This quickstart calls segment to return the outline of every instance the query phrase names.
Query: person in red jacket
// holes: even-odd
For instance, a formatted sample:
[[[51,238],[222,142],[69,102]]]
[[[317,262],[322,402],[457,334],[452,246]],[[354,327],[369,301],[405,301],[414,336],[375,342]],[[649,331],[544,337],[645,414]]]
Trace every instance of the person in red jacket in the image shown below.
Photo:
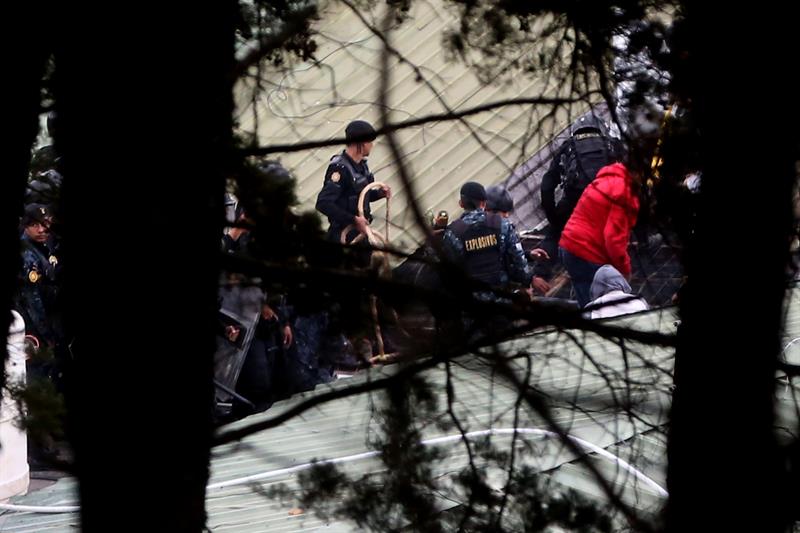
[[[595,179],[583,192],[562,233],[559,243],[562,260],[570,276],[580,307],[585,306],[590,300],[590,288],[595,273],[603,264],[610,264],[629,280],[631,272],[631,261],[627,250],[631,231],[636,221],[639,208],[639,180],[635,172],[631,172],[624,163],[614,163],[600,169]]]

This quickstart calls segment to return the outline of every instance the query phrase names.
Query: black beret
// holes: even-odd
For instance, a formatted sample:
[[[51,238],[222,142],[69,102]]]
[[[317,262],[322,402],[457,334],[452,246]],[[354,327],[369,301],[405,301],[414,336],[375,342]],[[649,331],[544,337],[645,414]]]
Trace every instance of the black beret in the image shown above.
[[[375,129],[368,122],[361,120],[356,120],[349,123],[345,129],[345,135],[347,144],[358,142],[370,142],[375,140],[377,136]]]
[[[509,212],[513,211],[514,205],[510,194],[502,185],[493,185],[486,190],[487,203],[486,208],[492,211]]]
[[[35,203],[34,204],[30,204],[25,207],[24,214],[22,218],[22,225],[27,226],[37,222],[43,224],[49,222],[52,217],[51,211],[46,205]]]
[[[474,182],[466,182],[461,188],[460,195],[465,198],[472,200],[476,202],[481,202],[486,200],[486,192],[484,188],[480,183]]]

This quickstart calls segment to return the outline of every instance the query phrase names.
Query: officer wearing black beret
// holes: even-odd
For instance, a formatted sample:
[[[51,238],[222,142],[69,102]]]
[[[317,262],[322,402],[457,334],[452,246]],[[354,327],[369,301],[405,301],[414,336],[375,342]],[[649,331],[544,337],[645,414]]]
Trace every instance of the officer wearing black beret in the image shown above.
[[[52,241],[50,231],[52,216],[49,208],[42,204],[29,204],[25,209],[21,224],[23,229],[21,238],[22,250],[22,269],[20,273],[18,290],[15,297],[15,309],[24,317],[27,334],[34,336],[43,345],[56,346],[61,340],[62,334],[57,302],[58,287],[56,277],[58,260],[51,245]]]
[[[345,129],[346,147],[341,153],[333,156],[325,174],[323,187],[317,197],[316,209],[328,217],[329,223],[328,238],[339,243],[342,230],[353,223],[356,229],[348,236],[348,242],[359,233],[366,233],[366,226],[373,219],[370,213],[369,202],[391,197],[391,188],[385,185],[381,190],[369,191],[363,217],[358,215],[358,198],[364,187],[374,182],[374,177],[368,168],[367,161],[377,135],[376,131],[367,121],[356,120],[349,123]]]

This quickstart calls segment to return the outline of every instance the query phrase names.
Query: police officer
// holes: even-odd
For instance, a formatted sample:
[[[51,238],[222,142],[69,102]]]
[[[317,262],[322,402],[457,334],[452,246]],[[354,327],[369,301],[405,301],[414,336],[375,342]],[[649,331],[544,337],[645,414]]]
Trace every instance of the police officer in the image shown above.
[[[220,289],[220,306],[243,316],[250,316],[260,308],[260,316],[256,323],[255,330],[235,384],[235,391],[253,404],[256,413],[268,409],[276,398],[278,389],[284,376],[277,376],[276,371],[279,367],[279,360],[292,343],[294,334],[289,321],[288,310],[282,295],[269,299],[265,290],[256,284],[246,283],[244,278],[237,274],[229,274],[227,282]],[[233,226],[222,238],[222,252],[227,253],[239,253],[253,257],[253,247],[256,241],[248,227]],[[233,222],[252,225],[253,221],[249,219],[243,207],[231,195],[226,197],[226,205],[234,210]],[[251,409],[236,401],[233,408],[233,417],[238,418],[251,413]],[[232,342],[236,341],[242,330],[235,326],[227,326],[224,331],[225,337]]]
[[[366,233],[366,227],[372,220],[368,203],[391,197],[391,189],[387,185],[381,190],[372,190],[368,195],[368,200],[363,217],[358,215],[358,198],[364,187],[374,182],[374,177],[368,168],[367,161],[377,135],[374,129],[367,121],[355,120],[347,125],[345,130],[346,148],[339,154],[332,157],[325,175],[323,187],[317,198],[316,209],[328,217],[329,222],[328,239],[339,243],[342,230],[351,224],[356,227],[348,236],[348,242],[359,233]]]
[[[496,213],[508,220],[514,209],[514,201],[507,189],[501,185],[493,185],[486,189],[487,200],[485,209],[487,213]],[[535,248],[530,251],[528,256],[533,259],[538,260],[549,260],[549,254],[543,248]],[[533,288],[544,294],[549,288],[546,289],[542,286],[537,286],[537,281],[534,276],[533,284]],[[509,224],[513,232],[519,236],[514,225],[509,219]]]
[[[559,147],[553,158],[551,165],[543,176],[541,188],[541,204],[549,223],[541,246],[553,260],[536,263],[534,285],[540,292],[550,289],[545,279],[552,276],[553,261],[558,257],[557,248],[561,233],[585,188],[595,177],[599,169],[618,160],[622,153],[620,142],[608,136],[604,122],[592,113],[579,118],[571,127],[570,137]]]
[[[514,209],[513,199],[507,189],[501,185],[494,185],[486,188],[486,197],[487,195],[486,208],[486,212],[494,212],[499,214],[505,218],[508,218]]]
[[[444,253],[454,263],[462,265],[469,277],[497,288],[508,288],[511,282],[521,284],[526,288],[530,285],[532,276],[519,238],[507,219],[496,213],[488,213],[484,210],[487,198],[485,189],[481,184],[474,182],[466,182],[460,190],[460,206],[465,210],[460,218],[449,225],[443,236],[442,244]],[[496,299],[490,291],[480,291],[477,295],[482,298]]]
[[[29,204],[25,209],[22,221],[23,232],[21,238],[22,268],[19,279],[19,286],[15,299],[15,307],[25,319],[26,333],[35,337],[39,343],[52,347],[58,345],[62,339],[61,323],[57,305],[58,286],[56,277],[58,261],[53,248],[53,239],[50,232],[50,226],[52,222],[52,215],[48,207],[42,204]]]

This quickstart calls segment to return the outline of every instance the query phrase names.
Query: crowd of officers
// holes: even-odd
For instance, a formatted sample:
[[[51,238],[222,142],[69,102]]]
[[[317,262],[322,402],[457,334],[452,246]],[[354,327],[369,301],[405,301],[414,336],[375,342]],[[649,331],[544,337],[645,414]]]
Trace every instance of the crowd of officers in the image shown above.
[[[530,295],[544,296],[549,294],[555,267],[562,264],[570,274],[578,305],[583,308],[590,304],[594,276],[601,267],[606,266],[604,279],[608,278],[609,269],[613,269],[622,282],[613,284],[620,291],[627,287],[625,298],[630,299],[630,287],[627,282],[631,274],[627,245],[638,212],[637,177],[618,140],[610,136],[602,120],[591,113],[579,119],[571,128],[568,137],[557,149],[541,184],[541,203],[549,223],[539,248],[526,252],[509,217],[514,207],[510,193],[500,185],[486,188],[477,182],[467,182],[461,187],[459,202],[463,212],[458,219],[447,224],[448,214],[442,213],[431,222],[433,229],[439,229],[444,259],[461,268],[468,277],[487,289],[474,291],[475,296],[482,299],[502,299],[497,290],[522,288]],[[317,209],[329,219],[328,238],[336,242],[349,242],[353,235],[342,236],[343,229],[364,233],[371,219],[368,203],[391,195],[388,187],[368,194],[363,217],[359,215],[357,204],[360,192],[374,180],[366,161],[377,135],[373,127],[363,120],[350,122],[346,129],[347,147],[331,159],[316,204]]]
[[[622,161],[622,152],[595,117],[589,116],[579,121],[556,153],[541,185],[542,205],[550,223],[540,247],[526,252],[509,217],[515,206],[509,192],[501,186],[486,187],[469,181],[460,188],[459,200],[463,213],[451,222],[443,211],[430,220],[444,261],[461,268],[475,284],[473,294],[478,299],[499,301],[513,287],[532,296],[545,296],[550,291],[554,265],[563,262],[572,280],[579,306],[588,308],[587,316],[611,316],[611,312],[593,313],[591,300],[602,301],[606,307],[618,300],[626,313],[648,307],[645,302],[630,304],[630,262],[626,248],[638,207],[634,173]],[[252,399],[251,407],[261,411],[278,398],[331,379],[337,358],[328,358],[324,365],[320,356],[325,351],[343,352],[354,349],[343,336],[330,333],[331,315],[293,316],[282,295],[270,299],[263,291],[252,298],[258,319],[256,331],[243,364],[235,391]],[[14,307],[23,317],[30,342],[55,354],[48,363],[33,367],[33,372],[58,382],[65,350],[58,300],[59,270],[58,241],[52,230],[53,217],[44,194],[59,185],[60,175],[55,167],[40,169],[28,187],[28,199],[20,229],[22,262]],[[360,211],[358,205],[359,193],[376,180],[366,163],[378,134],[367,121],[355,120],[345,128],[346,147],[330,159],[315,208],[329,219],[327,238],[337,243],[348,242],[366,232],[372,219],[369,203],[392,196],[390,187],[384,185],[370,191]],[[251,235],[245,227],[235,224],[247,221],[246,215],[238,205],[222,242],[222,250],[229,253],[246,253]],[[276,394],[275,389],[288,380],[274,378],[282,373],[294,372],[303,385]],[[227,326],[221,336],[232,342],[238,337],[238,328]],[[231,297],[224,288],[238,285],[229,278],[221,290],[220,301]],[[238,294],[234,298],[245,302],[248,297]],[[282,368],[275,355],[282,354]],[[369,257],[369,246],[362,251]]]

